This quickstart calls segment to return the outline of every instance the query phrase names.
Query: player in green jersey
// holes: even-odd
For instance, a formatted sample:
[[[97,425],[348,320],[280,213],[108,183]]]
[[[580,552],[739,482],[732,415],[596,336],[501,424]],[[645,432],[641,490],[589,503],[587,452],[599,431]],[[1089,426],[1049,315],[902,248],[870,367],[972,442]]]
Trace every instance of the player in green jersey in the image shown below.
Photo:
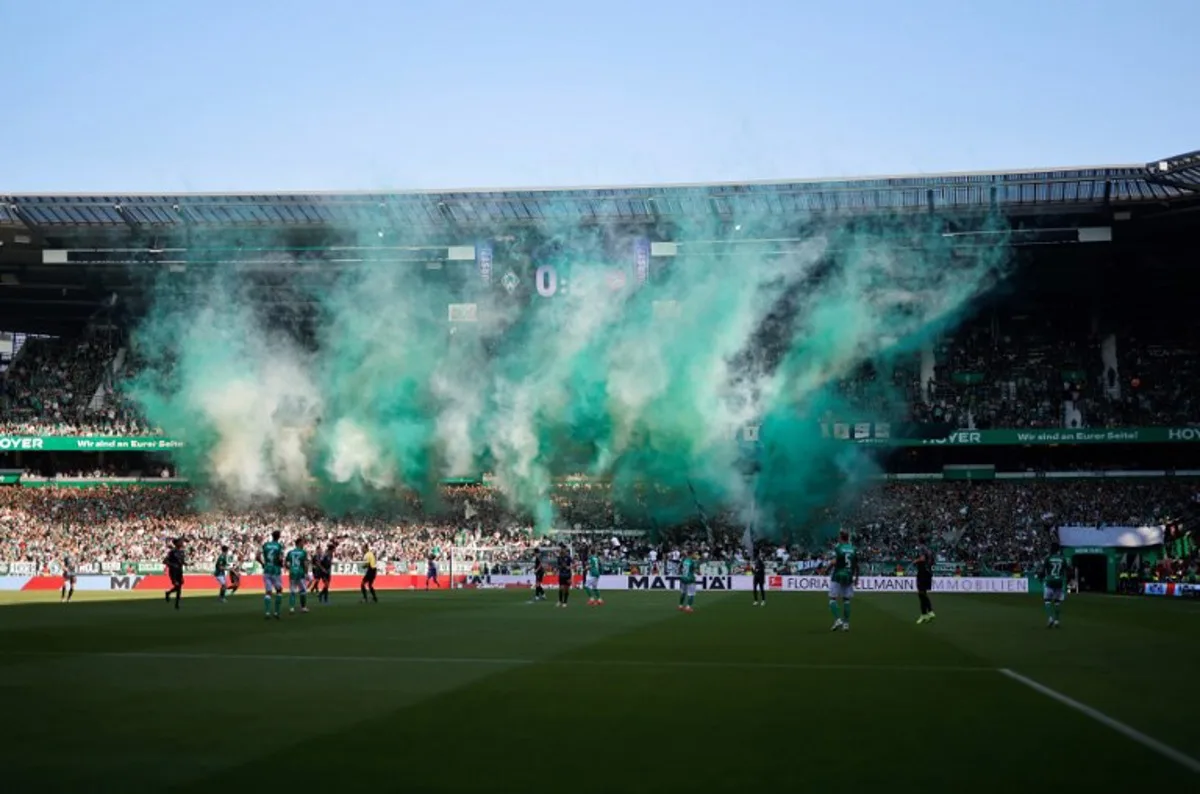
[[[858,576],[858,559],[856,550],[847,531],[843,530],[840,534],[838,543],[834,549],[833,568],[830,575],[829,608],[835,619],[832,630],[850,631],[851,601]],[[842,608],[839,615],[839,600]]]
[[[1061,607],[1065,597],[1066,583],[1069,573],[1069,564],[1058,543],[1052,543],[1050,554],[1044,559],[1041,571],[1044,593],[1044,608],[1047,619],[1047,628],[1056,628],[1060,626]]]
[[[295,614],[296,595],[299,594],[302,613],[307,613],[307,593],[309,561],[307,552],[304,548],[304,540],[298,537],[295,542],[295,547],[287,552],[285,562],[289,576],[289,612]]]
[[[695,598],[698,562],[693,555],[684,558],[682,562],[679,580],[681,594],[678,609],[688,613],[692,612]]]
[[[585,580],[585,589],[589,597],[588,605],[592,606],[598,606],[604,604],[599,588],[599,581],[601,574],[601,563],[595,549],[592,549],[587,559],[587,574]]]
[[[219,585],[220,590],[219,595],[219,600],[222,604],[226,601],[227,583],[227,572],[229,568],[229,560],[228,553],[230,548],[226,545],[222,545],[220,552],[215,565],[214,575]]]
[[[271,539],[263,544],[260,552],[257,556],[257,560],[263,569],[264,585],[265,590],[264,605],[266,619],[270,619],[272,615],[271,607],[272,595],[274,596],[274,618],[279,620],[282,603],[282,581],[283,547],[280,541],[281,533],[278,529],[271,533]]]

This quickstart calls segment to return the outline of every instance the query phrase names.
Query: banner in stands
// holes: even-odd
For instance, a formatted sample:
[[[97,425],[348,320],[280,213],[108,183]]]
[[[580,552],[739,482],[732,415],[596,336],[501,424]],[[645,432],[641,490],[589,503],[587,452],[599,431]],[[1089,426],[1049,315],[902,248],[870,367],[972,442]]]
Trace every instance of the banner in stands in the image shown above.
[[[1162,427],[1107,429],[1103,428],[1018,430],[1014,429],[974,430],[965,429],[952,432],[946,438],[934,439],[899,438],[892,436],[890,425],[879,423],[833,424],[831,437],[856,443],[898,446],[946,445],[955,446],[1094,444],[1151,443],[1189,443],[1200,442],[1200,427]]]
[[[1200,584],[1170,583],[1144,583],[1142,592],[1146,595],[1184,597],[1200,598]]]
[[[1029,579],[1010,577],[934,577],[934,593],[953,593],[1025,594],[1030,592]],[[606,575],[600,577],[599,586],[601,590],[678,590],[679,580],[677,576],[663,575]],[[767,576],[768,589],[779,591],[808,592],[828,592],[830,578],[819,576],[775,576]],[[861,592],[893,592],[916,593],[916,577],[862,576],[856,589]],[[710,591],[751,591],[753,580],[751,576],[737,575],[733,576],[708,576],[697,578],[698,589]],[[533,576],[496,576],[488,577],[489,584],[499,587],[532,588]],[[549,574],[542,585],[548,589],[557,587],[557,579]]]
[[[113,575],[81,575],[76,578],[75,589],[79,591],[102,591],[165,590],[170,587],[169,577],[164,574],[117,574]],[[64,580],[59,576],[0,576],[0,591],[58,591]],[[425,577],[405,574],[381,574],[375,579],[376,590],[425,590]],[[213,593],[220,589],[214,576],[202,574],[185,574],[184,593],[195,592]],[[331,590],[359,590],[361,576],[334,575],[331,579]],[[240,581],[240,590],[247,592],[262,592],[264,578],[260,575],[243,575]],[[467,585],[467,577],[455,575],[453,583],[457,586]],[[441,577],[441,588],[434,587],[430,589],[450,589],[449,578]],[[287,590],[288,582],[285,576],[283,589]]]
[[[1028,578],[1006,577],[933,577],[933,593],[961,593],[1024,594],[1029,592],[1029,582]],[[774,590],[809,592],[828,592],[830,577],[818,576],[769,576],[768,588]],[[895,592],[916,593],[916,577],[893,577],[865,576],[859,578],[855,589],[859,592]]]
[[[624,581],[624,589],[633,590],[678,590],[680,585],[680,577],[669,575],[630,575],[623,577],[601,577],[602,583],[604,579],[618,580],[609,587],[613,589],[620,589],[617,582]],[[697,589],[708,591],[748,590],[752,589],[752,578],[745,576],[699,576],[696,581]],[[735,578],[743,586],[735,587]]]
[[[163,562],[142,560],[77,564],[75,572],[80,575],[103,574],[123,574],[149,575],[165,573]],[[52,559],[41,565],[33,562],[10,562],[0,561],[0,575],[58,575],[62,573],[61,560]],[[417,562],[401,561],[380,561],[378,568],[380,574],[404,574],[424,576],[427,569],[426,560]],[[450,574],[472,576],[478,575],[481,570],[481,562],[463,562],[453,563],[449,561],[439,565],[439,574],[443,576]],[[361,577],[365,572],[365,564],[360,562],[334,562],[332,574]],[[202,559],[185,567],[185,574],[211,575],[216,561]],[[236,564],[237,571],[243,575],[261,574],[261,566],[251,560],[244,560]]]
[[[1017,429],[974,430],[965,429],[954,431],[944,438],[920,439],[893,437],[891,425],[884,423],[839,423],[823,427],[823,432],[829,437],[853,443],[906,446],[940,445],[965,446],[1091,444],[1156,443],[1200,443],[1200,427],[1154,427],[1111,429],[1102,428],[1021,430]],[[0,453],[28,451],[81,452],[159,452],[182,448],[185,442],[164,437],[40,436],[22,436],[0,435]]]
[[[163,437],[118,437],[84,436],[75,437],[59,436],[20,436],[0,435],[0,452],[74,451],[83,452],[128,451],[150,452],[163,451],[183,448],[183,442]]]
[[[1002,577],[934,577],[934,592],[949,593],[1025,594],[1029,592],[1029,579]],[[76,581],[76,589],[82,591],[166,590],[170,585],[168,577],[160,573],[117,573],[108,575],[79,575]],[[607,575],[600,577],[599,585],[602,590],[675,591],[679,589],[679,577],[663,575]],[[768,576],[768,588],[777,591],[827,593],[829,577],[799,576]],[[63,579],[58,576],[8,576],[0,576],[0,591],[53,591],[60,589]],[[860,577],[857,590],[861,592],[893,592],[916,593],[914,577],[874,577]],[[453,578],[454,586],[490,586],[500,588],[532,588],[532,576],[491,576],[484,579],[456,574]],[[697,580],[698,589],[709,591],[748,591],[752,589],[752,576],[704,576]],[[424,575],[400,574],[380,574],[375,581],[376,590],[425,590]],[[213,576],[205,574],[185,574],[185,592],[214,592],[220,587]],[[331,579],[332,590],[358,590],[361,580],[358,575],[335,575]],[[260,592],[264,583],[261,575],[241,576],[241,590],[249,592]],[[1171,594],[1195,593],[1200,587],[1191,585],[1160,585],[1184,590]],[[557,577],[547,576],[544,585],[548,590],[557,587]],[[449,578],[442,576],[438,590],[451,588]],[[582,585],[583,577],[575,576],[574,585]],[[1168,594],[1165,590],[1149,594]]]

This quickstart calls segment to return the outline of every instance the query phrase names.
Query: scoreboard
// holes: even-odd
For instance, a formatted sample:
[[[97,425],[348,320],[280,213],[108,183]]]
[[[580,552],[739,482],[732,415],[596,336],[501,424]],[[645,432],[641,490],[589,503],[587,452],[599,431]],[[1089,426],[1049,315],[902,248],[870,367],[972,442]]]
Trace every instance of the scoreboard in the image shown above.
[[[620,244],[602,251],[593,249],[572,251],[534,252],[529,256],[515,252],[506,255],[503,244],[498,252],[489,241],[458,250],[472,253],[478,279],[484,286],[495,286],[514,296],[523,295],[545,299],[600,292],[624,292],[646,283],[651,273],[652,246],[646,238],[637,238],[628,245]]]

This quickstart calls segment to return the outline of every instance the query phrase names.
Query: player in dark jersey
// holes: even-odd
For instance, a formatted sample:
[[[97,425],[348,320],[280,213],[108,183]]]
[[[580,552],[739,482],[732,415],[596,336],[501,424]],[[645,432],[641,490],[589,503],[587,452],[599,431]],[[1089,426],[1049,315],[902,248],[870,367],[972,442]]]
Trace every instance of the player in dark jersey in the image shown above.
[[[231,559],[230,566],[228,570],[228,579],[229,583],[227,595],[232,595],[236,593],[240,587],[241,578],[241,574],[237,567],[237,563]]]
[[[543,585],[545,574],[545,568],[540,554],[536,554],[535,559],[534,575],[535,583],[535,589],[533,601],[541,601],[545,599],[545,591]]]
[[[927,539],[922,536],[919,540],[918,553],[915,560],[916,570],[916,584],[921,614],[917,622],[921,624],[932,621],[936,617],[928,594],[933,585],[933,554],[927,543]]]
[[[323,553],[320,549],[319,545],[315,545],[311,561],[311,574],[307,589],[309,594],[318,593],[322,582],[323,569],[322,566]]]
[[[760,554],[755,559],[753,571],[753,580],[754,606],[765,606],[766,602],[765,589],[765,564]]]
[[[425,589],[429,591],[431,582],[435,587],[440,588],[440,583],[438,579],[438,570],[435,556],[430,554],[427,561],[427,572],[425,585]]]
[[[568,604],[573,575],[573,563],[570,553],[565,544],[561,544],[556,564],[559,588],[557,607],[566,608]]]
[[[175,594],[175,609],[180,609],[180,601],[184,579],[185,553],[183,547],[183,538],[178,538],[173,541],[172,547],[165,558],[164,562],[172,587],[165,592],[165,600],[170,604],[171,594]]]
[[[321,587],[318,597],[319,602],[329,604],[329,590],[331,581],[333,558],[335,543],[331,541],[323,552],[318,555],[314,563],[314,568],[316,575],[315,587]]]
[[[77,579],[76,574],[76,564],[72,555],[69,553],[64,556],[62,563],[63,569],[63,581],[60,599],[60,602],[70,602],[73,596]]]

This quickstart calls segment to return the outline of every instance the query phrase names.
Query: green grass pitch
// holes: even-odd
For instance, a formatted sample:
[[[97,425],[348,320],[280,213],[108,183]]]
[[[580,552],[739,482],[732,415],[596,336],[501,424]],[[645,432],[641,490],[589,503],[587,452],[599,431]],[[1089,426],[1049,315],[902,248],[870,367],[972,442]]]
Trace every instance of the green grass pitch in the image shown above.
[[[918,627],[916,597],[890,594],[863,595],[854,600],[853,631],[833,634],[824,597],[776,594],[765,609],[752,608],[749,593],[699,594],[695,614],[680,614],[670,593],[609,593],[605,607],[590,609],[577,590],[565,611],[511,591],[383,592],[379,605],[361,605],[356,594],[337,593],[331,606],[314,605],[310,614],[264,622],[261,596],[243,595],[222,606],[207,594],[187,597],[178,613],[156,598],[88,598],[60,606],[56,594],[0,594],[0,699],[7,715],[0,768],[11,791],[211,791],[265,787],[421,792],[523,791],[557,786],[568,792],[716,792],[907,789],[982,792],[1168,789],[1200,782],[1200,603],[1083,595],[1066,603],[1062,629],[1048,631],[1036,597],[955,595],[936,598],[937,622]],[[1002,673],[1006,668],[1049,689],[1042,691]]]

